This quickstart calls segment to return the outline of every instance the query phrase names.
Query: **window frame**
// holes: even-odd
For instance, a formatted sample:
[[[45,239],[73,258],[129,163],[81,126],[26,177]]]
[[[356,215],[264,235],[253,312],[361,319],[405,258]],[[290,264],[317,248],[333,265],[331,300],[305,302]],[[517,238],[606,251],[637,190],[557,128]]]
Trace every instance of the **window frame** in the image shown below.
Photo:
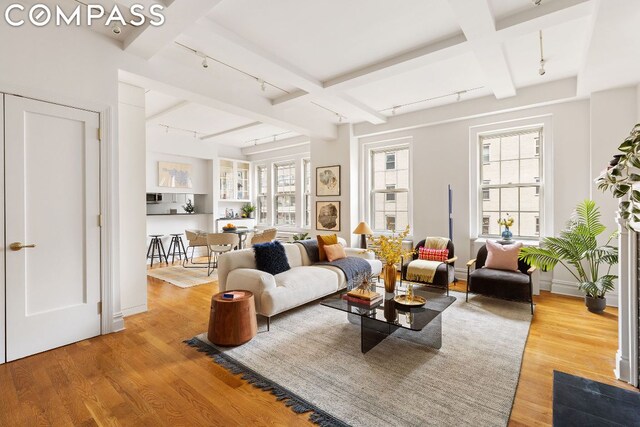
[[[363,197],[361,200],[363,204],[364,216],[376,235],[385,234],[390,234],[389,230],[383,229],[376,229],[374,220],[375,216],[375,194],[382,193],[392,192],[396,194],[401,193],[406,193],[408,198],[407,202],[408,210],[407,214],[408,224],[411,230],[413,229],[413,199],[412,186],[413,174],[412,137],[403,137],[398,139],[368,143],[362,144],[361,164],[363,172],[362,179],[362,185]],[[408,177],[409,183],[408,188],[398,188],[391,190],[382,189],[378,190],[373,190],[374,176],[375,172],[372,161],[374,152],[396,151],[408,148],[409,155],[408,168]],[[387,162],[385,157],[384,168],[386,172]]]
[[[269,194],[269,173],[267,164],[255,164],[256,184],[256,224],[261,225],[269,225],[269,214],[270,210],[268,192]],[[266,209],[266,215],[263,222],[260,218],[261,197],[264,202]],[[265,191],[266,192],[262,193],[260,171],[264,169],[265,179]]]
[[[274,226],[291,227],[295,227],[297,224],[296,212],[297,208],[296,195],[296,162],[292,160],[273,162],[273,177],[272,181],[273,189],[273,198],[272,196],[273,204],[273,217],[272,222]],[[280,223],[278,219],[278,197],[293,197],[293,203],[294,211],[288,214],[293,217],[293,222]],[[278,191],[278,168],[285,167],[285,166],[291,168],[293,172],[290,176],[293,176],[293,184],[289,184],[289,186],[293,186],[293,190],[289,191],[281,192]]]
[[[478,165],[478,174],[477,189],[478,193],[477,214],[477,234],[479,238],[493,238],[500,237],[500,233],[496,234],[484,233],[483,220],[486,216],[483,208],[484,192],[493,189],[498,189],[498,212],[500,212],[501,196],[501,189],[518,188],[518,206],[520,206],[520,189],[525,188],[535,187],[536,191],[535,196],[541,196],[544,191],[544,184],[545,164],[543,155],[544,151],[544,145],[545,125],[538,124],[534,126],[525,126],[518,128],[499,130],[482,133],[478,133],[477,147],[479,160]],[[483,176],[483,166],[491,162],[485,162],[484,153],[489,144],[485,143],[485,139],[503,138],[518,135],[529,134],[538,131],[533,157],[524,159],[538,159],[539,163],[538,173],[533,182],[522,183],[496,184],[487,183]],[[513,235],[518,240],[536,240],[540,239],[545,210],[543,197],[539,197],[539,211],[522,211],[518,209],[516,221],[520,221],[520,213],[535,213],[538,219],[538,223],[534,230],[537,229],[537,236],[531,236]],[[522,160],[519,150],[518,161]],[[517,172],[520,176],[521,169]],[[511,216],[516,216],[510,212]]]
[[[311,207],[312,203],[312,195],[311,191],[312,183],[312,175],[311,158],[302,158],[302,184],[302,215],[301,222],[302,228],[311,228],[312,219],[311,215],[312,211]],[[307,178],[308,180],[308,188],[307,185]]]

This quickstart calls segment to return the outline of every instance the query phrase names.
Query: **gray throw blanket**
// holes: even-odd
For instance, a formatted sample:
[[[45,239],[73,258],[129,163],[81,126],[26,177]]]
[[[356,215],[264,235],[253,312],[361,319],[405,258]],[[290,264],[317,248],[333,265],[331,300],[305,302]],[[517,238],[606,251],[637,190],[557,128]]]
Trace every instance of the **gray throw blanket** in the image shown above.
[[[347,257],[330,262],[326,261],[319,262],[319,253],[317,240],[314,239],[310,240],[295,241],[302,246],[304,247],[311,262],[315,265],[323,265],[332,266],[340,269],[345,275],[347,283],[347,288],[350,289],[359,286],[361,281],[371,275],[371,264],[364,259],[357,257]]]

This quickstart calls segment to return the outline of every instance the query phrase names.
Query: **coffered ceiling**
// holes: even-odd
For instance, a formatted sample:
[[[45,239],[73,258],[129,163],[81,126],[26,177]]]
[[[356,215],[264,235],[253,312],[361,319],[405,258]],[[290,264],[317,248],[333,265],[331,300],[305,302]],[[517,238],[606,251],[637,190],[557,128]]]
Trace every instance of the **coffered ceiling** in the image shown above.
[[[395,115],[483,97],[502,99],[517,96],[519,89],[577,76],[576,96],[588,95],[591,91],[640,80],[640,57],[629,57],[629,48],[640,49],[639,33],[633,30],[640,15],[640,3],[635,0],[542,0],[538,6],[533,0],[268,0],[176,0],[166,6],[167,25],[122,36],[122,49],[147,59],[175,65],[177,70],[186,68],[217,100],[215,109],[195,96],[168,96],[155,89],[146,96],[150,127],[162,124],[197,131],[208,142],[240,145],[268,141],[267,135],[306,135],[328,138],[336,134],[327,125],[349,122],[386,123]],[[540,75],[540,31],[543,37],[545,75]],[[610,67],[610,63],[624,65],[623,71]],[[208,68],[202,67],[206,56]]]

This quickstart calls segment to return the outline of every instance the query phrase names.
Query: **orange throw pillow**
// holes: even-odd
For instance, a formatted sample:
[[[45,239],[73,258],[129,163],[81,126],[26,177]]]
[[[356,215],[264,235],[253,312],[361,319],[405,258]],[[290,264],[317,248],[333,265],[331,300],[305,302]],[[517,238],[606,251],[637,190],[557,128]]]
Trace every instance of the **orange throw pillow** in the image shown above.
[[[325,245],[324,248],[328,262],[332,262],[339,259],[346,258],[346,254],[345,250],[341,244],[335,244],[331,245]]]
[[[329,245],[338,244],[338,239],[336,233],[331,235],[317,235],[318,246],[319,254],[319,261],[326,261],[327,259],[326,253],[324,249],[324,245]]]

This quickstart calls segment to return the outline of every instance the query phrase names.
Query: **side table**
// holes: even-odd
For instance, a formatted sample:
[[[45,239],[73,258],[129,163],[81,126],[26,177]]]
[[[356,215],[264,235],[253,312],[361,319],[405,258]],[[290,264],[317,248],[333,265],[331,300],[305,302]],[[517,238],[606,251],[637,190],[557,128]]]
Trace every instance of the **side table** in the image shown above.
[[[257,320],[253,293],[249,291],[237,290],[228,292],[215,294],[212,298],[208,332],[208,340],[215,344],[225,346],[235,346],[243,344],[251,340],[257,333]],[[223,298],[223,294],[233,294],[235,298],[231,299]]]

